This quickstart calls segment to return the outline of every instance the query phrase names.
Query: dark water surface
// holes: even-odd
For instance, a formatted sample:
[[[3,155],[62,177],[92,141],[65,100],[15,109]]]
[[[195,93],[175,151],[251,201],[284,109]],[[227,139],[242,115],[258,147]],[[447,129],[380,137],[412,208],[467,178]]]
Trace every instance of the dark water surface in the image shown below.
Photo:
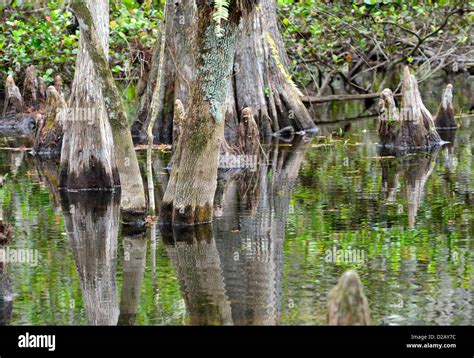
[[[213,225],[172,231],[155,227],[139,233],[124,229],[120,223],[118,198],[105,194],[61,196],[57,189],[57,166],[53,163],[40,163],[24,151],[0,150],[0,174],[9,173],[0,191],[3,219],[14,226],[14,240],[5,248],[32,254],[25,262],[6,262],[0,272],[0,296],[7,296],[0,303],[0,323],[26,325],[136,324],[141,325],[226,324],[324,324],[326,320],[326,296],[345,269],[355,268],[361,277],[375,324],[474,325],[474,192],[473,153],[474,117],[460,119],[461,127],[451,139],[453,143],[433,152],[413,154],[400,158],[380,156],[377,146],[377,120],[371,119],[322,126],[316,138],[275,143],[269,150],[268,165],[259,165],[256,170],[242,173],[231,171],[221,173],[216,198],[216,216]],[[158,201],[168,180],[164,167],[170,154],[157,152],[154,159]],[[0,147],[19,146],[16,139],[0,138]]]

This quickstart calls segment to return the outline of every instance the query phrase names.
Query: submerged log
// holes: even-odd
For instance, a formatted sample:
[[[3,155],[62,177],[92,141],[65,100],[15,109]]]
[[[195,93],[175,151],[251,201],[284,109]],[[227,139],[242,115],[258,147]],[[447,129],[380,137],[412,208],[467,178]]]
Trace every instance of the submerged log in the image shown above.
[[[328,298],[328,325],[366,325],[370,324],[370,320],[368,302],[363,290],[362,284],[356,272],[350,270],[345,272],[339,280],[337,285],[330,291]]]
[[[383,90],[380,97],[379,135],[382,146],[403,149],[427,149],[443,143],[435,127],[432,115],[424,105],[420,95],[416,78],[410,74],[408,67],[405,67],[403,78],[402,98],[400,112],[396,107],[392,91],[388,89]]]
[[[15,84],[13,77],[9,75],[6,80],[5,86],[6,92],[2,116],[2,119],[5,118],[7,113],[9,113],[9,110],[15,113],[20,113],[24,111],[24,101],[19,89]]]
[[[47,90],[47,99],[45,115],[38,128],[36,135],[34,146],[35,154],[41,156],[55,157],[60,155],[63,135],[63,123],[65,119],[67,105],[63,96],[60,95],[54,86],[50,86]]]
[[[443,94],[441,104],[435,119],[435,125],[437,129],[443,129],[448,130],[453,129],[457,129],[457,124],[454,117],[454,112],[452,100],[453,100],[453,86],[450,84],[448,84]]]
[[[340,101],[358,101],[370,99],[375,99],[380,97],[380,93],[365,93],[363,94],[342,94],[338,95],[318,96],[305,96],[301,97],[302,101],[306,103],[322,103]]]

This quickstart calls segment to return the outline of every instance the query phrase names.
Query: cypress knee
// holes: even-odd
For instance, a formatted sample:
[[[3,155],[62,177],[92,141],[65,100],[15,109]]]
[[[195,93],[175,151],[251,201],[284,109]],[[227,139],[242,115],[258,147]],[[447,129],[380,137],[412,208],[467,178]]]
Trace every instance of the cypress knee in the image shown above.
[[[369,325],[370,321],[368,303],[367,299],[364,293],[362,284],[356,272],[354,271],[346,271],[339,280],[338,284],[330,291],[328,298],[328,325]]]
[[[381,94],[380,100],[379,131],[381,146],[406,150],[421,149],[428,149],[443,143],[443,142],[437,131],[431,114],[423,103],[420,95],[416,78],[410,72],[408,67],[405,67],[403,78],[401,109],[397,111],[392,91],[385,89]]]
[[[451,129],[457,129],[457,124],[454,117],[454,112],[452,100],[453,100],[453,86],[450,84],[448,84],[443,94],[441,104],[435,119],[435,124],[437,129],[442,129],[446,130]]]

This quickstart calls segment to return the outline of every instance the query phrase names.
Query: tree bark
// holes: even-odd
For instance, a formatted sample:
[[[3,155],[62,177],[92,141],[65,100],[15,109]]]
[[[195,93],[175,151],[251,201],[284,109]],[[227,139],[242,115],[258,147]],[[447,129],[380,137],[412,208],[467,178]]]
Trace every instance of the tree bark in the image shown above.
[[[194,47],[196,54],[196,76],[192,84],[189,108],[185,116],[183,129],[175,155],[175,160],[171,173],[170,180],[161,205],[160,218],[161,223],[172,223],[176,225],[189,225],[201,223],[209,223],[212,219],[212,211],[214,195],[217,183],[218,158],[224,135],[225,102],[233,64],[232,57],[235,50],[237,28],[237,23],[240,17],[236,10],[222,27],[224,31],[223,36],[217,36],[216,31],[216,24],[212,18],[213,6],[206,1],[197,1],[197,30]]]
[[[186,109],[190,100],[191,83],[195,73],[195,59],[193,46],[196,34],[196,9],[194,0],[187,1],[167,1],[166,5],[165,32],[165,58],[160,58],[162,36],[160,35],[155,46],[150,73],[145,92],[141,98],[136,118],[132,126],[132,134],[136,142],[145,143],[147,139],[146,130],[151,120],[151,104],[159,69],[162,69],[161,93],[157,106],[158,113],[153,130],[154,138],[161,143],[172,143],[173,117],[175,100],[181,100]],[[164,65],[160,68],[162,61]]]
[[[248,16],[244,16],[239,27],[233,59],[233,71],[231,85],[227,88],[225,136],[230,143],[234,143],[237,136],[241,111],[248,106],[255,115],[262,136],[266,136],[284,127],[291,126],[297,131],[314,127],[314,122],[301,99],[301,94],[292,81],[287,66],[288,61],[283,42],[279,31],[274,0],[261,0],[257,10]],[[161,143],[172,143],[172,124],[174,101],[179,98],[187,109],[190,102],[191,82],[197,73],[194,52],[192,46],[195,36],[197,23],[194,1],[169,2],[167,10],[166,47],[164,62],[163,86],[166,90],[160,101],[159,112],[154,129],[155,138]],[[160,47],[157,43],[147,89],[141,100],[137,117],[132,127],[135,139],[142,142],[146,141],[145,129],[149,120],[146,114],[150,112],[150,105],[157,71],[161,60],[158,55]]]
[[[45,93],[41,93],[40,88],[40,83],[37,74],[35,66],[29,65],[25,72],[25,77],[23,85],[23,97],[26,103],[35,111],[39,109],[40,102],[39,104],[40,99],[44,99]]]
[[[111,126],[115,151],[116,162],[119,174],[122,194],[121,201],[121,207],[123,212],[128,216],[143,216],[146,210],[146,203],[143,183],[137,158],[134,148],[130,132],[130,128],[126,113],[109,67],[106,54],[108,46],[104,46],[104,42],[100,36],[100,30],[93,16],[93,11],[89,10],[87,4],[82,0],[74,0],[71,5],[80,23],[81,36],[89,54],[93,69],[97,77],[97,84],[100,88],[104,98],[103,102],[105,106]]]
[[[8,75],[5,85],[6,91],[2,115],[2,119],[4,119],[10,107],[14,107],[12,109],[14,113],[20,113],[25,110],[24,101],[19,89],[16,85],[12,76]]]
[[[65,130],[61,155],[60,172],[60,187],[67,190],[113,190],[120,185],[120,181],[114,151],[114,143],[112,139],[112,133],[105,107],[103,92],[98,79],[98,75],[94,68],[93,60],[89,52],[84,26],[81,30],[79,50],[70,101],[70,116],[64,123]],[[103,49],[108,52],[109,12],[108,0],[88,0],[79,2],[80,6],[88,6]]]

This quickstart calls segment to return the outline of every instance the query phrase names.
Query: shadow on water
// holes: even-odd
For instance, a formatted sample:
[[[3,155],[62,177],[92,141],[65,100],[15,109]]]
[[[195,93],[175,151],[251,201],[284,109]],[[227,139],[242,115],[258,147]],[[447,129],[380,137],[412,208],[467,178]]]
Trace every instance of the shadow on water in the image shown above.
[[[135,324],[140,301],[140,296],[146,262],[147,236],[145,230],[123,227],[121,235],[124,250],[120,307],[118,303],[117,272],[117,255],[119,224],[120,202],[120,196],[109,192],[79,193],[61,192],[61,203],[63,211],[67,235],[73,253],[77,271],[80,280],[82,293],[88,324],[95,325],[131,325]]]

